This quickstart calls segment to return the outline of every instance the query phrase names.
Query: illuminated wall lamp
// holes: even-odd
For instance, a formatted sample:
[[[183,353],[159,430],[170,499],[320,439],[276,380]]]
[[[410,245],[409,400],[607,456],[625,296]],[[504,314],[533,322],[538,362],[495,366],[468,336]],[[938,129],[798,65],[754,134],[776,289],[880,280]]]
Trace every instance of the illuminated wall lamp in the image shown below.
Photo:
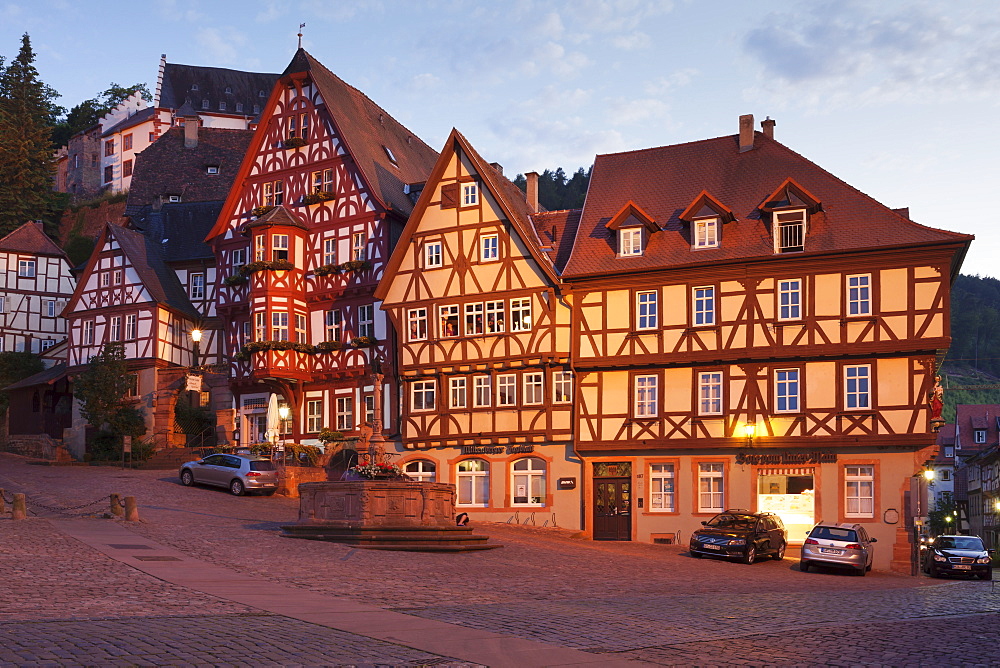
[[[755,424],[748,423],[743,426],[743,430],[746,441],[748,447],[752,447],[755,434],[756,428]]]

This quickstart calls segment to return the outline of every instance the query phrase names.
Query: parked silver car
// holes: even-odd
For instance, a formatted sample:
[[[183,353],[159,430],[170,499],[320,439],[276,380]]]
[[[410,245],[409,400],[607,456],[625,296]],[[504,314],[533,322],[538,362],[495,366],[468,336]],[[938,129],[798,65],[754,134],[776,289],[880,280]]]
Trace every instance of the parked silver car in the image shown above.
[[[863,525],[844,523],[840,524],[820,522],[810,531],[801,551],[800,571],[807,572],[811,566],[829,566],[853,569],[856,574],[863,576],[872,568],[875,538],[869,537]]]
[[[182,485],[204,484],[228,488],[231,493],[238,496],[254,491],[269,495],[275,494],[278,486],[278,478],[275,464],[269,459],[245,455],[213,454],[202,459],[185,463],[180,468],[179,474]]]

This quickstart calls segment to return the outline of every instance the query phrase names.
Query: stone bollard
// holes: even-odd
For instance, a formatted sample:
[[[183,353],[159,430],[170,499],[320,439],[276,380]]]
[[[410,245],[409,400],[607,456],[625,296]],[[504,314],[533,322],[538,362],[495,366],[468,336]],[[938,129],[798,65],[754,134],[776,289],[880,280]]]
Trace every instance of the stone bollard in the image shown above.
[[[137,509],[135,498],[131,496],[125,496],[125,520],[128,521],[135,522],[140,521]]]
[[[26,505],[26,496],[22,493],[15,493],[13,501],[13,515],[12,519],[17,520],[23,520],[27,518]]]
[[[112,493],[110,496],[110,512],[115,516],[122,517],[124,514],[124,509],[122,505],[120,495],[116,493]]]

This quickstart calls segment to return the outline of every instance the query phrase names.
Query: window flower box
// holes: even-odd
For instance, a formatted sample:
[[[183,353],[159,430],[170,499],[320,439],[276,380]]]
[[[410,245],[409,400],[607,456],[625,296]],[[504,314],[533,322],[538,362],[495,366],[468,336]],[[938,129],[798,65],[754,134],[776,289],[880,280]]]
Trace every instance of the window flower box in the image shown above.
[[[332,192],[324,191],[319,191],[307,194],[302,197],[302,203],[306,205],[312,205],[328,201],[332,201],[336,199],[336,197]]]
[[[375,337],[367,336],[360,336],[354,338],[351,342],[352,347],[357,348],[365,348],[370,347],[374,345],[378,342]]]
[[[272,206],[260,206],[256,207],[251,210],[251,214],[255,217],[260,217],[264,215],[276,207]]]
[[[313,271],[314,276],[325,276],[340,273],[341,269],[340,265],[334,264],[328,264],[317,267]]]
[[[323,341],[315,346],[317,352],[334,352],[342,350],[345,344],[339,341]]]
[[[370,268],[372,266],[368,260],[362,261],[355,260],[345,262],[340,265],[340,269],[343,271],[358,271]]]
[[[224,278],[222,282],[225,285],[231,287],[244,284],[248,282],[248,276],[241,271],[243,270],[238,270],[237,272]]]
[[[285,139],[282,143],[283,148],[287,149],[298,148],[305,146],[308,142],[306,140],[300,137],[292,137]]]

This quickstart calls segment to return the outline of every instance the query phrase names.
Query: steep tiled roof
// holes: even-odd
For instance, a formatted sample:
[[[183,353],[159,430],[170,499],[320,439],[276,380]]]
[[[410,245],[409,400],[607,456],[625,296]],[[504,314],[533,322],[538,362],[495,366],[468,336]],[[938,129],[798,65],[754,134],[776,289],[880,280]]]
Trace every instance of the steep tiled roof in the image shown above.
[[[967,457],[976,452],[983,450],[1000,442],[1000,425],[997,420],[1000,416],[1000,404],[987,404],[967,405],[959,404],[956,408],[956,436],[955,443],[963,456]],[[986,430],[986,443],[975,443],[975,430]]]
[[[200,315],[191,303],[176,275],[165,263],[165,254],[162,248],[162,243],[148,237],[137,231],[118,227],[112,228],[108,226],[108,231],[118,242],[153,299],[158,303],[171,307],[193,319],[198,319]]]
[[[287,225],[307,229],[306,225],[297,216],[291,215],[283,205],[279,205],[274,207],[262,216],[250,221],[243,226],[244,231],[259,227],[277,224],[282,225]]]
[[[283,74],[309,73],[318,87],[339,134],[366,180],[383,203],[406,216],[412,211],[413,203],[403,191],[404,184],[423,181],[431,171],[437,158],[436,152],[360,91],[346,83],[303,50],[299,49]]]
[[[562,273],[571,251],[573,242],[580,219],[581,209],[534,213],[530,217],[545,252],[550,258],[555,266],[558,273]]]
[[[138,111],[131,116],[110,127],[103,130],[103,136],[107,136],[114,133],[122,131],[130,127],[133,127],[153,118],[155,114],[155,109],[151,107],[147,107]]]
[[[137,156],[126,208],[126,215],[134,215],[142,206],[150,205],[164,194],[181,196],[183,202],[224,201],[235,178],[253,134],[251,130],[211,128],[199,127],[197,147],[184,148],[184,128],[175,126]],[[210,175],[206,172],[208,166],[219,167],[219,174]]]
[[[773,239],[760,210],[768,196],[790,179],[820,200],[820,210],[810,217],[804,252],[795,254],[800,257],[834,251],[948,242],[969,242],[973,237],[917,225],[772,139],[755,132],[754,148],[740,153],[738,136],[728,136],[665,147],[597,156],[574,248],[563,276],[612,273],[773,256]],[[732,211],[736,220],[723,225],[720,248],[691,251],[691,227],[678,218],[703,191]],[[604,226],[630,200],[650,214],[661,230],[650,234],[643,256],[616,259],[617,239]]]
[[[50,384],[58,380],[64,376],[66,371],[66,364],[59,363],[43,371],[21,380],[1,389],[5,391]]]
[[[137,214],[132,217],[132,226],[141,230],[149,238],[160,243],[160,247],[167,262],[180,262],[194,260],[214,260],[214,255],[210,246],[204,242],[204,238],[215,222],[223,205],[223,201],[164,204],[160,211],[153,211],[151,207],[145,207]]]
[[[44,233],[41,226],[33,222],[29,222],[22,225],[4,237],[0,239],[0,251],[10,251],[36,255],[55,256],[65,257],[65,253]]]
[[[936,456],[934,461],[939,464],[952,464],[954,461],[954,457],[946,457],[944,447],[947,446],[954,446],[955,442],[955,424],[944,424],[937,433],[936,444],[938,447]]]
[[[179,109],[188,97],[192,100],[195,108],[201,109],[202,100],[209,100],[209,107],[203,111],[231,115],[249,115],[254,104],[264,105],[279,75],[272,73],[258,73],[219,68],[167,63],[164,67],[164,75],[158,103],[161,108]],[[242,103],[244,111],[237,114],[236,103]],[[219,111],[219,102],[226,102],[226,111]],[[264,90],[263,98],[258,94]],[[197,90],[192,90],[192,86],[197,86]],[[227,86],[232,92],[226,92]]]

